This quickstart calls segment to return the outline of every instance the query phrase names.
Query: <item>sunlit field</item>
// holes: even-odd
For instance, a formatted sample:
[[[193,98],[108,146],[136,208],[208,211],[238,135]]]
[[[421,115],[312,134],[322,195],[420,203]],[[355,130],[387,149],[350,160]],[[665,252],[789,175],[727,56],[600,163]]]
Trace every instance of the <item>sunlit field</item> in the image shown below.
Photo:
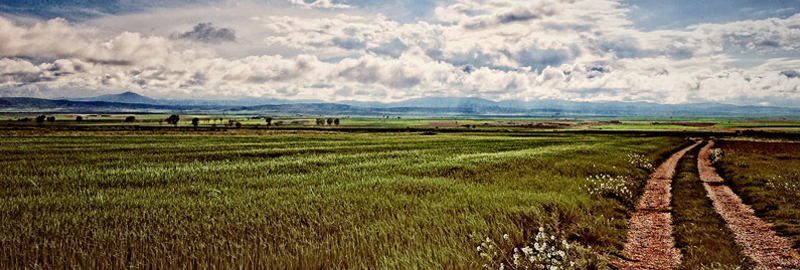
[[[800,252],[800,144],[796,142],[756,141],[737,141],[729,140],[720,142],[719,147],[723,150],[723,154],[716,166],[724,178],[730,180],[731,186],[742,198],[746,203],[752,206],[758,216],[771,223],[773,228],[781,235],[787,238],[794,249]]]
[[[374,129],[393,130],[416,129],[434,129],[456,131],[486,131],[539,132],[571,130],[576,132],[591,131],[615,131],[619,132],[634,131],[652,132],[656,131],[703,132],[767,131],[799,134],[800,128],[800,120],[793,118],[765,118],[756,120],[739,118],[711,118],[677,119],[606,118],[501,117],[433,116],[426,117],[416,116],[370,116],[276,115],[272,116],[258,115],[192,114],[180,114],[178,123],[170,124],[166,120],[170,115],[158,114],[43,114],[8,113],[0,115],[0,128],[5,129],[13,128],[58,127],[67,129],[120,127],[128,129],[143,128],[167,128],[174,127],[208,129],[316,129],[320,130],[337,129]],[[52,116],[54,121],[35,122],[35,118],[41,115]],[[339,120],[338,124],[332,122],[328,124],[327,120]],[[321,124],[316,123],[318,119],[323,120]],[[197,126],[192,122],[197,118]],[[132,116],[131,122],[125,120]],[[265,121],[268,116],[271,121]]]
[[[627,228],[627,218],[651,168],[672,151],[686,144],[685,138],[594,135],[515,136],[506,134],[326,133],[307,131],[240,136],[207,134],[145,136],[134,133],[110,133],[52,136],[18,133],[0,138],[0,262],[1,268],[166,268],[383,269],[476,269],[505,262],[513,247],[524,247],[541,231],[565,241],[566,260],[581,268],[602,267],[622,249]],[[487,237],[500,244],[501,253],[486,255]]]

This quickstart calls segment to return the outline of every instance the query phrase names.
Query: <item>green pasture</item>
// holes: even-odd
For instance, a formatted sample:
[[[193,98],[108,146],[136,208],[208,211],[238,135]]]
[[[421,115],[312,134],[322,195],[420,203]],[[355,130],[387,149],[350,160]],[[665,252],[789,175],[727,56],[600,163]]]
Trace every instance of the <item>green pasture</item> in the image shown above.
[[[528,136],[459,134],[446,135],[392,134],[285,133],[277,132],[267,136],[172,135],[140,136],[129,134],[122,136],[0,136],[0,264],[8,268],[155,268],[394,269],[478,269],[482,267],[476,247],[485,236],[500,240],[506,232],[513,247],[525,245],[540,226],[557,233],[578,248],[573,258],[588,266],[604,268],[603,258],[612,258],[621,250],[627,230],[626,222],[635,198],[618,189],[599,186],[586,179],[600,175],[623,176],[623,188],[639,194],[649,171],[630,159],[629,154],[640,154],[652,164],[685,143],[684,138],[595,135],[570,135]]]

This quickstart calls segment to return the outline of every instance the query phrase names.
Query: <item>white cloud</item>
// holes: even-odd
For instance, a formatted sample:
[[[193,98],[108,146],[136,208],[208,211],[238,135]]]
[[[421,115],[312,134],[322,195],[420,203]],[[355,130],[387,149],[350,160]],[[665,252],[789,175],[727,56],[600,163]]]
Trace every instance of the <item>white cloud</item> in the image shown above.
[[[334,9],[346,9],[351,8],[351,6],[343,4],[334,3],[330,0],[315,0],[309,3],[304,0],[291,0],[292,4],[300,6],[304,8],[311,8]]]
[[[143,15],[108,18],[77,26],[60,19],[23,25],[0,16],[0,96],[28,93],[53,97],[130,90],[155,97],[206,98],[261,96],[285,98],[392,100],[426,96],[476,96],[494,99],[516,99],[561,98],[577,100],[622,100],[678,103],[700,101],[738,102],[743,103],[800,101],[800,78],[780,74],[798,67],[798,60],[790,58],[765,59],[761,65],[749,69],[733,68],[727,64],[736,59],[728,54],[731,50],[756,54],[774,51],[796,52],[800,43],[800,15],[779,19],[696,25],[683,30],[643,31],[635,28],[627,18],[628,9],[616,1],[584,1],[576,0],[544,1],[459,0],[436,9],[436,21],[400,23],[379,15],[359,14],[357,10],[292,12],[283,9],[272,12],[250,5],[235,5],[216,10],[195,9],[173,13],[163,10]],[[219,16],[214,22],[236,32],[236,41],[220,44],[191,43],[168,38],[169,34],[180,33],[201,22],[192,21],[190,14],[228,14],[239,9],[247,18]],[[136,26],[140,31],[111,31],[103,26],[113,21],[115,29],[141,21],[144,16],[155,23]],[[340,4],[322,0],[311,3],[295,0],[297,7],[333,8]],[[178,22],[157,29],[158,18]]]

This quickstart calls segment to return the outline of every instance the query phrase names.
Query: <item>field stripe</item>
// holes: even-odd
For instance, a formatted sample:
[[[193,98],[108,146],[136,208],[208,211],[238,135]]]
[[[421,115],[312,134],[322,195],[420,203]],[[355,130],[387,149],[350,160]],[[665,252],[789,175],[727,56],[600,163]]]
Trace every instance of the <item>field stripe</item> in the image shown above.
[[[723,184],[724,180],[716,173],[709,160],[709,151],[714,144],[712,140],[701,151],[698,160],[698,166],[701,172],[700,177],[709,196],[712,200],[715,209],[723,218],[734,233],[736,242],[743,247],[745,253],[757,263],[759,269],[800,269],[800,256],[790,248],[789,244],[784,238],[777,236],[767,223],[756,217],[753,209],[743,203],[740,197],[733,192],[728,186]]]
[[[673,229],[670,209],[671,189],[671,183],[678,162],[685,153],[697,146],[700,141],[690,146],[677,152],[658,167],[647,182],[644,193],[637,205],[636,210],[630,221],[630,229],[627,236],[628,240],[623,251],[626,261],[621,261],[619,267],[623,269],[673,269],[680,263],[680,252],[675,246],[672,234]]]

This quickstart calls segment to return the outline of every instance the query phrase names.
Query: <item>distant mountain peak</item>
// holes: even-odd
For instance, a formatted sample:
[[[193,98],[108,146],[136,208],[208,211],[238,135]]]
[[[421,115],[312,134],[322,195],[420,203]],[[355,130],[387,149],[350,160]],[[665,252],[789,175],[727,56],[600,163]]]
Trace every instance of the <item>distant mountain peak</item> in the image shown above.
[[[130,96],[145,97],[137,93],[129,91],[122,93],[116,95],[123,96]]]
[[[95,101],[114,102],[123,103],[146,104],[155,104],[158,102],[155,99],[141,95],[134,92],[128,91],[123,93],[117,94],[110,94],[93,97],[72,99],[69,100],[84,101]]]

